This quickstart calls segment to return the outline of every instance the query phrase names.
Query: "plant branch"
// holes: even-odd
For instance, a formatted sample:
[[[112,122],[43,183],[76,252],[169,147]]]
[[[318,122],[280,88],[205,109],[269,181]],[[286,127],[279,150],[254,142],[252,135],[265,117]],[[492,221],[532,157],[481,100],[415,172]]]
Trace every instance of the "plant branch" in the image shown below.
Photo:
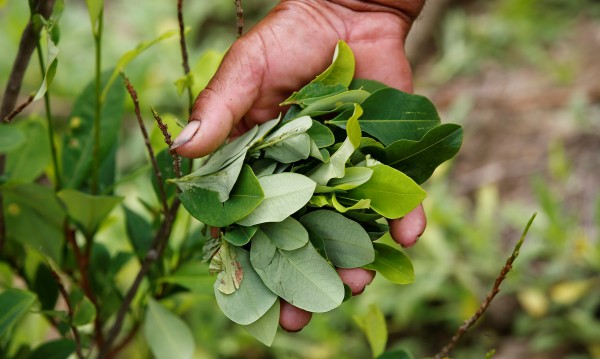
[[[481,317],[487,309],[496,295],[499,293],[501,284],[504,280],[512,268],[513,262],[515,261],[519,254],[520,249],[531,226],[537,214],[538,213],[534,213],[528,222],[519,240],[516,244],[511,255],[506,262],[500,273],[496,279],[493,287],[476,312],[467,320],[459,328],[448,344],[438,353],[433,357],[436,359],[440,359],[448,357],[449,353],[454,349],[457,343],[461,338]]]
[[[151,106],[151,110],[159,128],[161,130],[165,142],[169,148],[172,146],[173,142],[171,138],[171,135],[166,124],[162,120],[160,116],[155,109]],[[173,159],[173,166],[174,172],[176,177],[182,177],[181,168],[181,159],[179,155],[174,151],[170,151],[170,154]]]
[[[134,298],[137,293],[143,279],[150,269],[151,265],[161,257],[168,241],[173,225],[176,213],[180,205],[179,199],[175,198],[160,227],[154,238],[150,249],[147,253],[137,274],[131,286],[127,292],[119,309],[114,323],[108,333],[106,340],[100,350],[98,359],[106,359],[110,352],[112,345],[116,339],[120,331],[130,306]]]
[[[237,34],[238,38],[242,36],[243,32],[244,23],[243,20],[243,13],[242,0],[234,0],[235,5],[236,9],[237,29]]]
[[[81,351],[81,341],[79,333],[77,327],[72,324],[74,312],[69,296],[66,290],[58,273],[48,264],[52,276],[56,282],[60,294],[62,295],[67,307],[67,313],[71,330],[72,331],[76,346],[76,354],[79,359],[85,358]]]
[[[160,199],[165,215],[168,215],[169,208],[168,206],[167,197],[161,173],[153,150],[151,145],[149,136],[143,122],[140,110],[137,92],[125,74],[121,71],[121,75],[125,83],[128,92],[133,102],[137,121],[141,131],[149,157],[153,167],[155,176],[157,180],[160,194]]]
[[[28,106],[33,102],[35,96],[36,95],[32,93],[26,100],[19,105],[10,113],[4,118],[3,118],[2,122],[7,123],[9,123],[20,113]]]
[[[95,97],[94,120],[94,124],[93,128],[94,134],[93,159],[92,181],[91,190],[91,194],[97,194],[99,189],[99,184],[100,150],[101,127],[100,127],[102,107],[101,65],[102,49],[103,17],[104,19],[103,10],[101,10],[98,16],[97,24],[97,28],[93,29],[93,33],[95,50]]]
[[[190,69],[188,57],[188,53],[186,44],[185,39],[185,29],[183,15],[183,0],[177,0],[177,11],[179,28],[180,42],[180,46],[182,58],[182,64],[184,72],[184,76],[188,76],[190,73]],[[188,80],[187,82],[188,102],[188,115],[191,114],[192,107],[194,99],[191,86]]]

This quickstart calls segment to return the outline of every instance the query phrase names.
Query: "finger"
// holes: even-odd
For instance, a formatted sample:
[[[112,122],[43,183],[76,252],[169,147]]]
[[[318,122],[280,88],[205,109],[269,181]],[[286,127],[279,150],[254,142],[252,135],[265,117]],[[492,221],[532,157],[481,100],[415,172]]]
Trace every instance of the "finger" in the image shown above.
[[[351,290],[353,296],[361,294],[364,290],[366,286],[370,284],[375,276],[375,272],[374,271],[361,268],[353,268],[349,269],[341,268],[336,268],[336,270],[341,279],[343,283],[349,286]]]
[[[174,142],[171,148],[181,155],[187,157],[200,157],[208,154],[217,149],[219,145],[225,141],[233,127],[251,107],[258,96],[265,67],[265,61],[261,46],[257,42],[256,36],[249,35],[235,42],[225,56],[217,72],[203,91],[196,98],[188,124]]]
[[[395,241],[404,247],[409,247],[415,244],[424,231],[427,223],[425,213],[421,203],[419,206],[400,219],[395,219],[389,220],[390,232]]]
[[[280,298],[280,316],[279,323],[281,327],[285,330],[289,332],[298,332],[303,328],[311,321],[312,313],[302,309],[296,307],[284,300]]]

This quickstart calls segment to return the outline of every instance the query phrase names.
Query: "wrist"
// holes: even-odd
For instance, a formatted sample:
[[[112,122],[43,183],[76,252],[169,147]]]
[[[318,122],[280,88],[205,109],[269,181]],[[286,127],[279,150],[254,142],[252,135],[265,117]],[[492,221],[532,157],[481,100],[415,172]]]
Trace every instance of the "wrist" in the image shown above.
[[[425,3],[425,0],[329,0],[330,2],[341,5],[354,11],[367,12],[390,12],[402,17],[410,25],[417,18]]]

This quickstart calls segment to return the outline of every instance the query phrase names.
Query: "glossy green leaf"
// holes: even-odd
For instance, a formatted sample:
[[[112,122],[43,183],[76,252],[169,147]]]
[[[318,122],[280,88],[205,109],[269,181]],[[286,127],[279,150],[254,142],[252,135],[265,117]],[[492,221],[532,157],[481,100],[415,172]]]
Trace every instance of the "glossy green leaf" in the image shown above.
[[[4,209],[8,239],[20,244],[26,244],[47,256],[57,263],[61,262],[64,239],[64,222],[66,215],[62,206],[51,188],[35,184],[8,184],[0,187],[4,200]]]
[[[209,273],[207,263],[196,260],[191,260],[182,265],[176,272],[171,275],[157,279],[159,283],[168,283],[178,285],[188,289],[195,294],[213,295],[214,292],[213,287],[215,281],[215,277]]]
[[[265,158],[270,158],[282,163],[291,163],[308,158],[311,152],[311,144],[309,135],[305,133],[302,133],[288,138],[264,149]]]
[[[344,177],[338,178],[334,178],[329,181],[328,186],[333,188],[337,190],[350,190],[359,186],[367,182],[371,177],[373,173],[373,169],[366,167],[350,167],[345,169]]]
[[[162,41],[170,38],[175,36],[179,34],[179,29],[174,29],[165,32],[154,39],[149,41],[144,41],[140,43],[133,49],[128,51],[121,56],[117,62],[113,71],[109,79],[103,88],[101,96],[102,101],[105,100],[109,89],[112,85],[120,73],[124,71],[126,66],[137,57],[146,50],[156,44]]]
[[[58,339],[54,340],[48,341],[42,344],[35,349],[27,359],[68,359],[75,352],[76,348],[76,344],[73,340],[65,339]]]
[[[36,295],[33,293],[28,291],[17,289],[8,289],[0,293],[0,308],[3,308],[0,312],[0,338],[2,338],[14,325],[20,321],[22,317],[26,314],[36,301]]]
[[[313,117],[335,112],[343,111],[354,108],[355,105],[363,103],[371,94],[362,90],[351,90],[327,97],[321,99],[311,104],[298,113],[298,116],[309,116]]]
[[[20,146],[25,142],[26,138],[24,132],[17,126],[6,124],[0,126],[0,153],[6,153]]]
[[[387,146],[394,142],[402,139],[413,140],[419,140],[432,128],[440,124],[440,119],[434,105],[426,98],[422,96],[410,94],[391,88],[386,88],[375,92],[361,104],[364,113],[359,122],[362,130],[367,133],[373,136]]]
[[[122,202],[123,197],[105,196],[94,196],[72,189],[66,189],[57,193],[58,197],[65,206],[68,215],[79,227],[87,236],[92,236],[97,230],[99,226],[110,213],[116,205]]]
[[[292,250],[300,248],[308,242],[309,238],[307,231],[298,221],[291,217],[289,217],[280,222],[268,223],[261,224],[260,227],[261,231],[270,239],[277,248],[287,250]]]
[[[355,63],[354,56],[352,50],[344,41],[340,40],[337,44],[334,54],[332,64],[322,73],[311,83],[320,82],[326,85],[332,85],[341,84],[345,86],[349,86],[354,75]]]
[[[312,125],[306,132],[316,144],[318,148],[328,147],[334,144],[335,138],[333,132],[326,126],[317,121],[313,120]]]
[[[277,299],[270,309],[260,318],[256,321],[248,325],[242,327],[258,340],[267,346],[271,346],[274,340],[279,325],[280,307],[280,303]]]
[[[219,195],[215,192],[196,187],[184,192],[179,195],[182,203],[189,213],[197,219],[207,225],[217,227],[224,227],[236,222],[247,216],[255,210],[263,200],[265,196],[261,185],[249,166],[245,165],[242,170],[236,184],[233,188],[230,194],[230,198],[223,204],[219,199]]]
[[[213,274],[217,273],[217,278],[215,282],[215,290],[227,295],[234,293],[240,286],[244,278],[244,272],[240,263],[237,258],[238,251],[235,250],[236,247],[228,244],[228,242],[222,242],[218,251],[212,256],[208,271]]]
[[[282,221],[303,207],[310,199],[315,189],[316,185],[312,180],[305,176],[295,173],[280,173],[258,178],[260,185],[264,192],[264,200],[246,217],[236,222],[241,225],[248,226],[268,222],[278,222]]]
[[[325,249],[327,256],[334,266],[342,268],[353,268],[362,266],[373,262],[375,256],[372,243],[370,237],[360,224],[347,218],[340,214],[334,211],[324,210],[318,210],[309,213],[301,217],[300,221],[308,231],[311,237],[314,236],[320,238],[324,243]]]
[[[358,120],[362,113],[362,109],[359,105],[355,105],[353,116],[347,121],[348,125],[346,126],[347,138],[330,158],[329,161],[323,163],[317,166],[309,173],[309,177],[318,184],[324,186],[333,178],[342,178],[345,173],[345,165],[346,163],[360,143],[361,132]]]
[[[62,155],[62,178],[64,179],[66,188],[83,189],[89,188],[92,176],[92,166],[94,162],[94,132],[93,128],[95,115],[95,84],[93,80],[85,88],[76,100],[71,114],[69,118],[69,131],[63,136]],[[125,89],[121,83],[113,83],[110,87],[102,106],[100,124],[100,138],[99,155],[100,159],[99,188],[99,193],[113,186],[115,173],[116,159],[116,147],[124,110]],[[102,74],[102,84],[106,83],[111,73],[110,69]]]
[[[248,227],[240,226],[235,226],[229,229],[223,236],[224,239],[230,243],[236,246],[242,246],[250,242],[251,239],[258,229],[258,226],[252,226]]]
[[[371,207],[371,201],[368,199],[361,199],[355,202],[348,204],[342,204],[333,192],[331,200],[333,206],[338,212],[343,213],[350,211],[356,210],[367,209]]]
[[[341,304],[344,296],[344,287],[339,277],[333,268],[315,249],[309,241],[304,247],[291,251],[277,249],[267,237],[257,235],[254,239],[251,249],[250,258],[252,265],[266,286],[276,294],[295,306],[311,312],[326,312],[335,308]],[[269,247],[275,250],[270,261],[265,254]]]
[[[360,89],[370,92],[368,93],[373,93],[378,90],[390,87],[382,83],[374,80],[354,78],[349,86],[349,90]]]
[[[33,182],[40,176],[51,161],[51,156],[49,150],[50,146],[47,131],[46,125],[41,122],[41,120],[36,119],[21,122],[10,126],[17,128],[25,135],[25,140],[7,156],[5,172],[9,179],[13,181],[26,182]],[[10,127],[3,124],[2,127]]]
[[[374,358],[376,358],[384,352],[387,343],[388,333],[384,315],[376,305],[371,304],[367,313],[363,316],[356,315],[352,316],[367,338]]]
[[[334,95],[348,90],[346,86],[340,83],[328,85],[322,82],[314,82],[305,86],[299,91],[293,93],[290,97],[280,104],[280,106],[285,106],[295,104],[303,108],[310,104],[315,102],[322,98]]]
[[[386,148],[386,164],[401,171],[418,183],[422,183],[426,181],[440,164],[452,158],[458,151],[462,143],[463,133],[461,126],[453,124],[443,124],[432,129],[424,135],[420,141],[402,140],[396,141]]]
[[[169,359],[176,358],[181,359],[192,358],[195,348],[194,339],[190,330],[185,322],[168,310],[155,300],[148,298],[148,306],[144,320],[143,327],[144,336],[154,356],[158,359]]]
[[[260,318],[270,309],[277,300],[277,296],[267,288],[252,267],[250,263],[249,253],[245,250],[237,247],[230,247],[235,254],[237,260],[244,275],[243,279],[240,284],[239,288],[230,294],[225,293],[220,290],[218,280],[215,282],[214,291],[217,302],[224,314],[230,319],[238,324],[247,325],[257,321]]]
[[[371,199],[371,208],[383,216],[389,218],[399,218],[405,215],[418,206],[427,195],[412,179],[391,167],[382,164],[371,167],[373,171],[372,177],[366,183],[351,190],[344,194],[340,194],[339,197],[348,198],[357,200],[364,199]]]
[[[410,259],[402,252],[390,246],[380,243],[373,243],[375,251],[375,258],[374,262],[368,265],[364,266],[364,268],[374,270],[381,274],[387,279],[393,283],[400,284],[411,284],[414,280],[414,270]]]

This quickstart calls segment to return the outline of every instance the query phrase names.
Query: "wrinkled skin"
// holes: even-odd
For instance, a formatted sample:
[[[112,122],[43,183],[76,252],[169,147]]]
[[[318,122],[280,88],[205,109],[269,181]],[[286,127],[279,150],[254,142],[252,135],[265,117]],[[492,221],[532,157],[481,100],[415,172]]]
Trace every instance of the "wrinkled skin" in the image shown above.
[[[173,146],[179,154],[186,157],[201,157],[212,152],[231,135],[235,136],[258,124],[276,117],[282,110],[278,105],[294,91],[302,87],[313,79],[331,63],[333,49],[339,39],[345,40],[355,53],[356,65],[355,77],[376,80],[406,92],[412,92],[411,72],[404,50],[404,42],[414,16],[418,14],[423,4],[421,0],[380,1],[394,4],[395,8],[377,5],[370,6],[368,1],[341,0],[337,1],[311,0],[289,0],[280,2],[264,19],[232,45],[214,77],[196,99],[190,119],[192,125],[185,128]],[[413,245],[425,229],[426,221],[423,207],[419,206],[403,218],[390,220],[391,233],[396,242],[405,247]],[[285,330],[298,331],[309,322],[311,316],[304,311],[282,301],[280,324]],[[353,289],[353,294],[360,294],[366,285],[372,281],[374,273],[360,268],[343,270],[340,278]]]

